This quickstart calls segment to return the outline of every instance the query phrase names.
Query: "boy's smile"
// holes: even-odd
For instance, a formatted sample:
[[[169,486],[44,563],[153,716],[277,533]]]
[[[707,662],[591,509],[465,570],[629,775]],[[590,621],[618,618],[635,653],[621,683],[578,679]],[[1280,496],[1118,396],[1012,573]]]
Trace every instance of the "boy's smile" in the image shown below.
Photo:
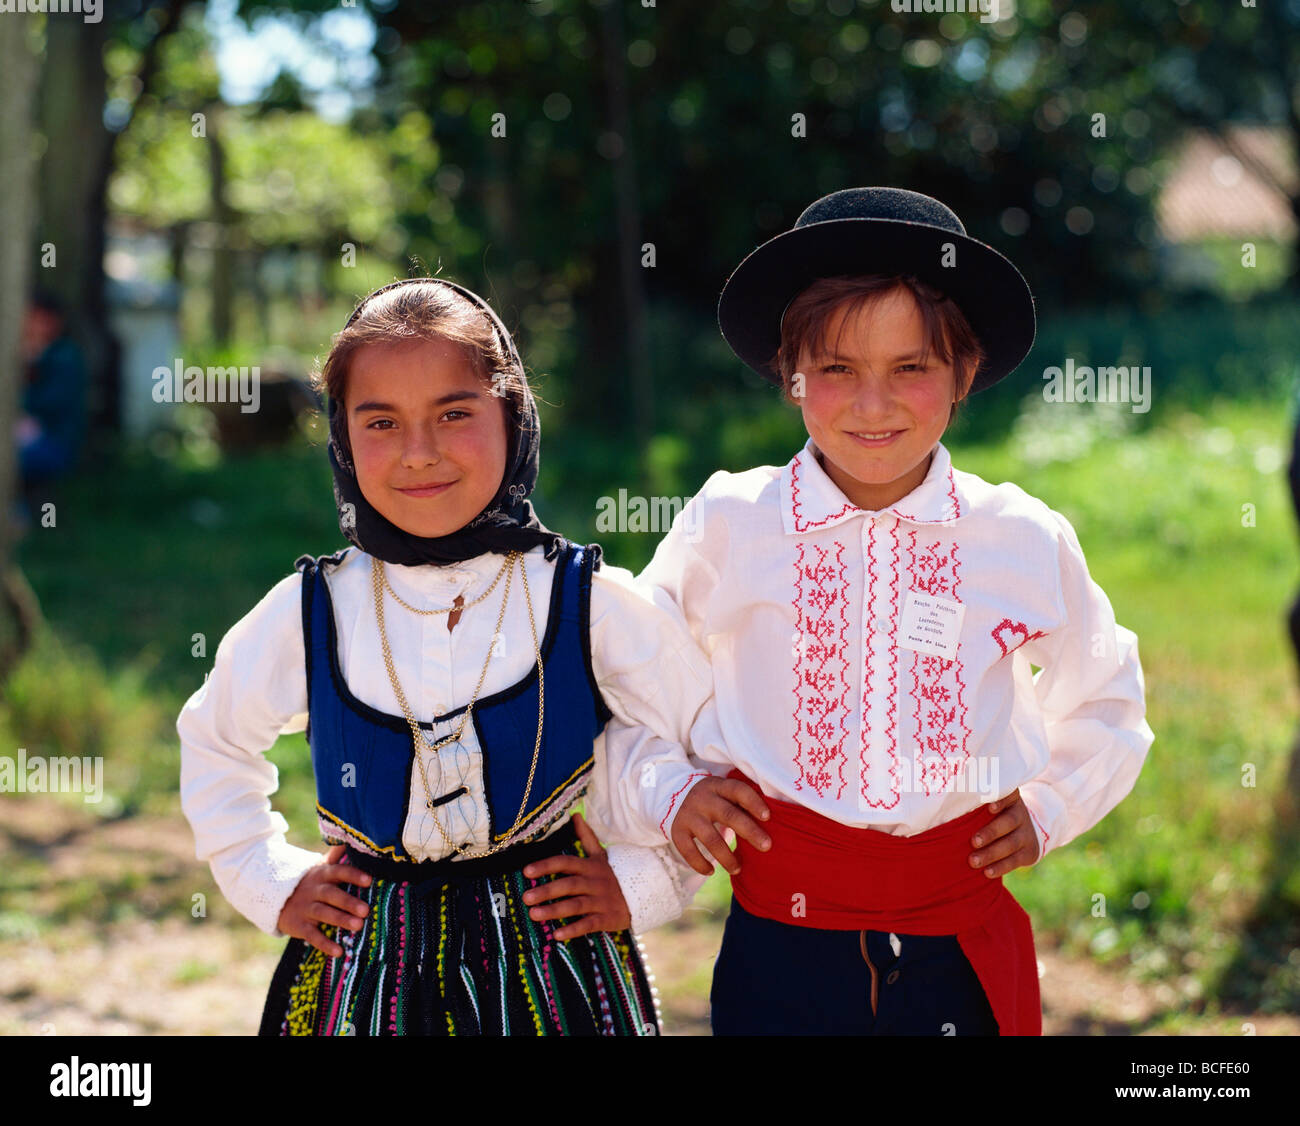
[[[354,355],[348,373],[346,398],[348,432],[359,486],[369,503],[393,524],[419,537],[441,537],[458,530],[479,514],[493,498],[501,485],[507,452],[505,399],[493,395],[487,383],[477,377],[460,346],[442,339],[362,346]]]
[[[947,426],[955,393],[954,369],[933,350],[921,368],[925,324],[911,293],[900,287],[848,314],[849,304],[841,305],[827,319],[824,347],[816,356],[805,346],[800,352],[798,369],[804,376],[801,406],[806,428],[822,458],[828,476],[854,505],[871,511],[885,508],[908,494],[925,479],[933,450]]]

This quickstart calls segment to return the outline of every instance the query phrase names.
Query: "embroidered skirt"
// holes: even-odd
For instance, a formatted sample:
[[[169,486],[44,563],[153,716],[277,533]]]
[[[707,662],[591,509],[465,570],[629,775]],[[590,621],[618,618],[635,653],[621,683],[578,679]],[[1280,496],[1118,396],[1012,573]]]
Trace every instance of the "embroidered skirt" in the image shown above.
[[[371,886],[337,885],[370,905],[359,931],[321,924],[324,933],[343,948],[343,954],[333,958],[298,938],[290,938],[272,979],[261,1021],[259,1035],[658,1035],[660,1028],[655,1000],[638,944],[630,931],[591,933],[559,942],[552,935],[566,920],[533,921],[521,894],[545,881],[525,878],[521,871],[528,863],[561,853],[583,854],[571,822],[543,840],[514,846],[493,856],[469,860],[401,863],[348,851],[342,861],[372,873]]]

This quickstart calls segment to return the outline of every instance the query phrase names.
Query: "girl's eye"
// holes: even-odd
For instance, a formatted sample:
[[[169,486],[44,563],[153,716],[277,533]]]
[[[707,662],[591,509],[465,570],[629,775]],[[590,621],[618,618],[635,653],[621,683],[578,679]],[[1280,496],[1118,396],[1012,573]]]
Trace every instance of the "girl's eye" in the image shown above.
[[[927,369],[918,364],[914,363],[908,363],[900,366],[899,370],[912,369],[917,372],[922,372]]]
[[[472,416],[472,412],[457,408],[444,413],[441,420],[457,421],[462,417],[467,418]],[[367,425],[366,429],[373,429],[378,428],[386,430],[395,425],[391,419],[381,418],[373,421]],[[386,423],[390,426],[380,427],[379,423]]]
[[[841,363],[834,363],[823,365],[822,371],[837,371],[846,372],[849,370],[847,366]]]

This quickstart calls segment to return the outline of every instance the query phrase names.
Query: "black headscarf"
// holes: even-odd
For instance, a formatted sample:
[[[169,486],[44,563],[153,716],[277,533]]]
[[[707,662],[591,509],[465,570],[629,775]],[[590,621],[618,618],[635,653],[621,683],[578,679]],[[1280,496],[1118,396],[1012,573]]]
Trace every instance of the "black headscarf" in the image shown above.
[[[526,551],[542,543],[547,559],[554,559],[568,541],[539,522],[528,499],[535,486],[539,463],[540,423],[534,399],[512,338],[487,302],[463,286],[438,278],[410,278],[383,286],[361,300],[344,327],[351,326],[367,302],[380,293],[404,284],[431,283],[449,286],[470,300],[487,314],[518,377],[521,391],[504,395],[508,419],[508,444],[505,469],[497,494],[471,522],[444,537],[421,537],[401,529],[381,514],[364,498],[341,436],[346,432],[346,418],[336,399],[329,397],[329,454],[340,529],[347,540],[365,552],[385,562],[399,565],[452,564],[489,552]]]

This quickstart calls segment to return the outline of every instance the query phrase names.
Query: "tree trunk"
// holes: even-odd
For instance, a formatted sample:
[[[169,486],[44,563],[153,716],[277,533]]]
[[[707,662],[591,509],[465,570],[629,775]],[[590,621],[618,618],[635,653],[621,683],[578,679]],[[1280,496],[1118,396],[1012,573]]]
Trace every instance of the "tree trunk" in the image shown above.
[[[0,72],[5,75],[7,89],[4,112],[0,114],[0,181],[6,188],[0,195],[0,230],[6,233],[0,241],[0,292],[9,298],[0,302],[0,506],[0,662],[0,684],[29,645],[38,613],[30,590],[13,560],[15,531],[10,518],[16,490],[16,461],[12,430],[18,407],[21,374],[25,371],[20,342],[26,295],[31,285],[35,196],[33,145],[32,93],[36,77],[36,62],[28,42],[29,21],[16,18],[0,19]]]
[[[1300,162],[1300,109],[1297,105],[1296,91],[1300,81],[1300,74],[1294,64],[1293,35],[1281,9],[1266,2],[1262,7],[1261,17],[1266,27],[1264,41],[1268,62],[1285,110],[1285,121],[1294,158]],[[1292,247],[1292,267],[1286,284],[1293,293],[1300,293],[1300,184],[1293,183],[1288,193],[1296,231]],[[1300,757],[1293,764],[1293,776],[1300,776]]]
[[[519,245],[517,211],[511,192],[512,179],[507,145],[521,145],[521,138],[517,132],[507,136],[514,139],[489,138],[487,149],[489,168],[483,192],[483,204],[489,238],[481,260],[483,276],[466,284],[488,302],[514,336],[519,326],[516,293],[510,266],[519,259]],[[521,122],[508,120],[508,129],[521,130]],[[517,340],[516,345],[522,352],[525,345]],[[438,263],[430,263],[429,268],[436,270]]]
[[[234,259],[233,234],[234,213],[227,199],[226,155],[220,131],[220,106],[210,103],[206,108],[206,140],[209,154],[211,218],[216,228],[215,242],[212,253],[211,292],[211,333],[217,347],[225,348],[233,336]]]
[[[272,296],[265,287],[264,268],[265,252],[255,244],[248,248],[240,257],[241,270],[245,279],[244,284],[245,291],[252,296],[262,343],[259,350],[264,353],[268,347],[273,347],[278,343],[274,336],[271,310]]]
[[[643,487],[649,488],[647,457],[654,427],[653,408],[654,399],[650,364],[645,289],[641,261],[640,210],[626,80],[626,41],[621,8],[615,3],[606,3],[600,11],[609,128],[621,140],[621,149],[612,159],[616,206],[619,276],[623,310],[626,369],[631,392],[632,431],[639,456]]]
[[[39,121],[48,141],[39,170],[40,242],[52,244],[56,266],[39,270],[39,283],[57,294],[66,305],[68,327],[85,359],[89,392],[90,434],[117,433],[120,420],[116,341],[108,326],[102,263],[105,239],[105,184],[114,138],[103,123],[106,81],[102,54],[112,26],[108,19],[88,24],[69,14],[48,18],[45,62],[40,82]],[[7,106],[17,87],[12,75],[6,74]]]
[[[178,222],[168,230],[170,277],[182,292],[186,282],[185,269],[185,260],[189,231],[189,222]]]

